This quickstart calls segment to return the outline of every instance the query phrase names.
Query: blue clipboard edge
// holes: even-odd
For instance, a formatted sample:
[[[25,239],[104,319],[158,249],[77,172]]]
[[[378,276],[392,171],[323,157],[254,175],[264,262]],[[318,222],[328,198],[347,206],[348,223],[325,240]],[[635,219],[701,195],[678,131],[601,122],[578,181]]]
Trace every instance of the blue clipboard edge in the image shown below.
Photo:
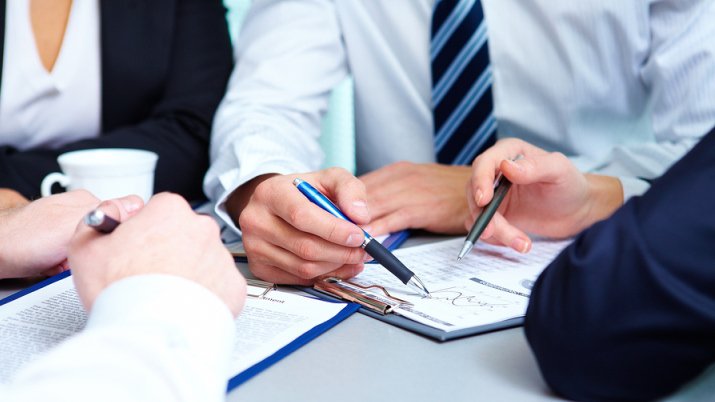
[[[357,304],[349,303],[320,295],[321,300],[329,302],[338,302],[346,305],[337,314],[330,319],[314,327],[297,338],[270,356],[238,374],[230,379],[227,386],[227,393],[254,376],[277,362],[283,358],[319,336],[357,311],[361,307]],[[0,300],[0,306],[4,305],[15,300],[53,283],[63,279],[71,275],[69,270],[41,281],[29,287]]]
[[[376,319],[440,342],[443,342],[480,334],[522,326],[524,321],[524,317],[518,317],[489,324],[481,325],[454,331],[448,332],[425,325],[395,314],[382,315],[364,308],[360,307],[358,311],[363,314]],[[312,288],[301,288],[304,292],[323,298],[330,298],[336,301],[340,301],[340,299]]]
[[[227,392],[242,384],[260,372],[274,364],[296,350],[319,336],[357,311],[360,307],[358,304],[341,302],[347,304],[340,312],[330,319],[314,327],[297,338],[270,356],[251,367],[247,369],[230,379],[227,386]],[[326,300],[324,296],[320,295],[321,300],[326,301],[333,302],[336,300]]]
[[[10,295],[0,301],[0,306],[1,306],[17,299],[31,293],[48,285],[58,281],[67,277],[71,275],[71,271],[66,271],[61,273],[43,280],[37,283],[17,292]]]

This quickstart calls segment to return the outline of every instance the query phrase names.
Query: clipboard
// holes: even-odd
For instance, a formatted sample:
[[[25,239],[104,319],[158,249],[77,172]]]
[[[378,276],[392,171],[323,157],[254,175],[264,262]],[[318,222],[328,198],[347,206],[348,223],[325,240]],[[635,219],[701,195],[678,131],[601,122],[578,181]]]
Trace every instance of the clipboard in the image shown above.
[[[304,288],[306,292],[314,294],[320,297],[329,297],[335,300],[349,301],[360,305],[359,312],[365,315],[441,342],[489,332],[517,327],[523,325],[524,317],[518,317],[496,322],[448,332],[409,319],[394,313],[395,308],[403,303],[409,303],[393,296],[382,286],[374,285],[366,287],[352,282],[333,277],[329,277],[316,282],[312,288]]]

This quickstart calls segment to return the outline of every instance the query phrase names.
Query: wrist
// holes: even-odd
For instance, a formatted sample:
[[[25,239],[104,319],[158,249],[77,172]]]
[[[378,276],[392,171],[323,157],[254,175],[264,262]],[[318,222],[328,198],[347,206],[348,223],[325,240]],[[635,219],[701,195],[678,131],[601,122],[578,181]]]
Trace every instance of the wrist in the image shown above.
[[[587,211],[578,232],[592,225],[597,222],[607,218],[623,205],[624,199],[624,193],[622,185],[619,179],[615,177],[595,174],[586,174],[585,176],[588,183],[588,202]]]
[[[252,196],[256,188],[262,183],[270,178],[279,175],[274,173],[257,176],[240,186],[233,191],[226,200],[226,210],[236,226],[240,229],[239,220],[240,215],[249,203]]]

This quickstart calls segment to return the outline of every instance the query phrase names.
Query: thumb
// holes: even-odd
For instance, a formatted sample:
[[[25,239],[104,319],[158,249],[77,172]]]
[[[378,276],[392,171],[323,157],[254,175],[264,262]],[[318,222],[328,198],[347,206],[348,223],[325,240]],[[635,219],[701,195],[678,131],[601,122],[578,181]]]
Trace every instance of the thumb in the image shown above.
[[[547,154],[535,155],[517,160],[505,160],[501,162],[500,169],[504,176],[514,184],[523,185],[541,183],[554,183],[561,179],[569,170],[570,161],[562,154],[558,153],[545,153]]]
[[[133,195],[129,195],[124,197],[103,202],[99,207],[101,209],[110,216],[118,221],[123,222],[135,215],[144,207],[144,202],[139,196]]]

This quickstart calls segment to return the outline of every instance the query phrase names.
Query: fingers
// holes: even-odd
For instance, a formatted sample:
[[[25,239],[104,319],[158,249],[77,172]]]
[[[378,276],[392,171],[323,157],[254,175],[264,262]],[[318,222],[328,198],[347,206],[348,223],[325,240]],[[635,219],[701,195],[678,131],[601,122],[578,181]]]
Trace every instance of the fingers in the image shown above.
[[[253,196],[253,201],[244,209],[239,218],[239,224],[244,232],[251,232],[265,228],[266,224],[261,219],[266,216],[266,209],[301,232],[312,234],[335,244],[350,247],[357,247],[362,244],[364,237],[362,230],[354,224],[335,217],[311,202],[302,194],[294,188],[289,179],[281,177],[280,180],[268,180],[260,184],[256,189]]]
[[[119,215],[120,221],[124,221],[129,218],[137,214],[141,208],[145,205],[141,197],[134,195],[130,195],[114,200],[109,201],[118,207],[120,216]]]
[[[305,279],[292,274],[276,267],[264,264],[256,263],[249,263],[249,267],[251,271],[257,278],[271,282],[285,284],[291,284],[305,286],[311,286],[318,278]],[[349,279],[361,273],[364,268],[363,264],[357,264],[353,265],[346,265],[321,275],[321,277],[337,277],[343,279]]]
[[[481,207],[485,206],[493,198],[493,192],[494,182],[499,172],[501,163],[505,160],[509,160],[513,159],[518,155],[522,155],[525,159],[535,155],[544,154],[544,151],[525,142],[514,138],[509,138],[500,141],[477,157],[472,164],[472,176],[470,181],[471,191],[471,198],[473,198],[476,206]]]
[[[531,155],[516,161],[510,160],[502,160],[499,166],[502,172],[512,183],[522,185],[536,183],[555,183],[560,181],[569,173],[576,172],[575,166],[570,162],[566,156],[560,153],[543,153]]]
[[[403,209],[398,209],[371,222],[369,226],[364,229],[373,236],[378,236],[412,227],[412,223],[414,214],[410,213],[408,208],[401,208]]]
[[[493,217],[490,223],[480,237],[480,239],[491,244],[507,246],[520,253],[527,253],[531,248],[532,243],[529,237],[523,232],[510,224],[500,213],[496,213]]]
[[[338,168],[325,169],[325,174],[319,176],[317,185],[322,188],[323,193],[331,199],[336,201],[337,206],[352,220],[358,225],[370,222],[370,213],[368,209],[366,189],[364,183],[345,170]]]
[[[302,232],[275,216],[267,213],[259,219],[264,224],[253,227],[249,225],[245,230],[243,240],[246,251],[249,256],[249,266],[256,276],[260,273],[272,281],[282,283],[286,280],[296,284],[304,284],[314,278],[328,273],[346,264],[361,264],[365,255],[363,249],[356,247],[346,247],[334,244],[314,235]],[[253,271],[257,268],[258,272]]]

